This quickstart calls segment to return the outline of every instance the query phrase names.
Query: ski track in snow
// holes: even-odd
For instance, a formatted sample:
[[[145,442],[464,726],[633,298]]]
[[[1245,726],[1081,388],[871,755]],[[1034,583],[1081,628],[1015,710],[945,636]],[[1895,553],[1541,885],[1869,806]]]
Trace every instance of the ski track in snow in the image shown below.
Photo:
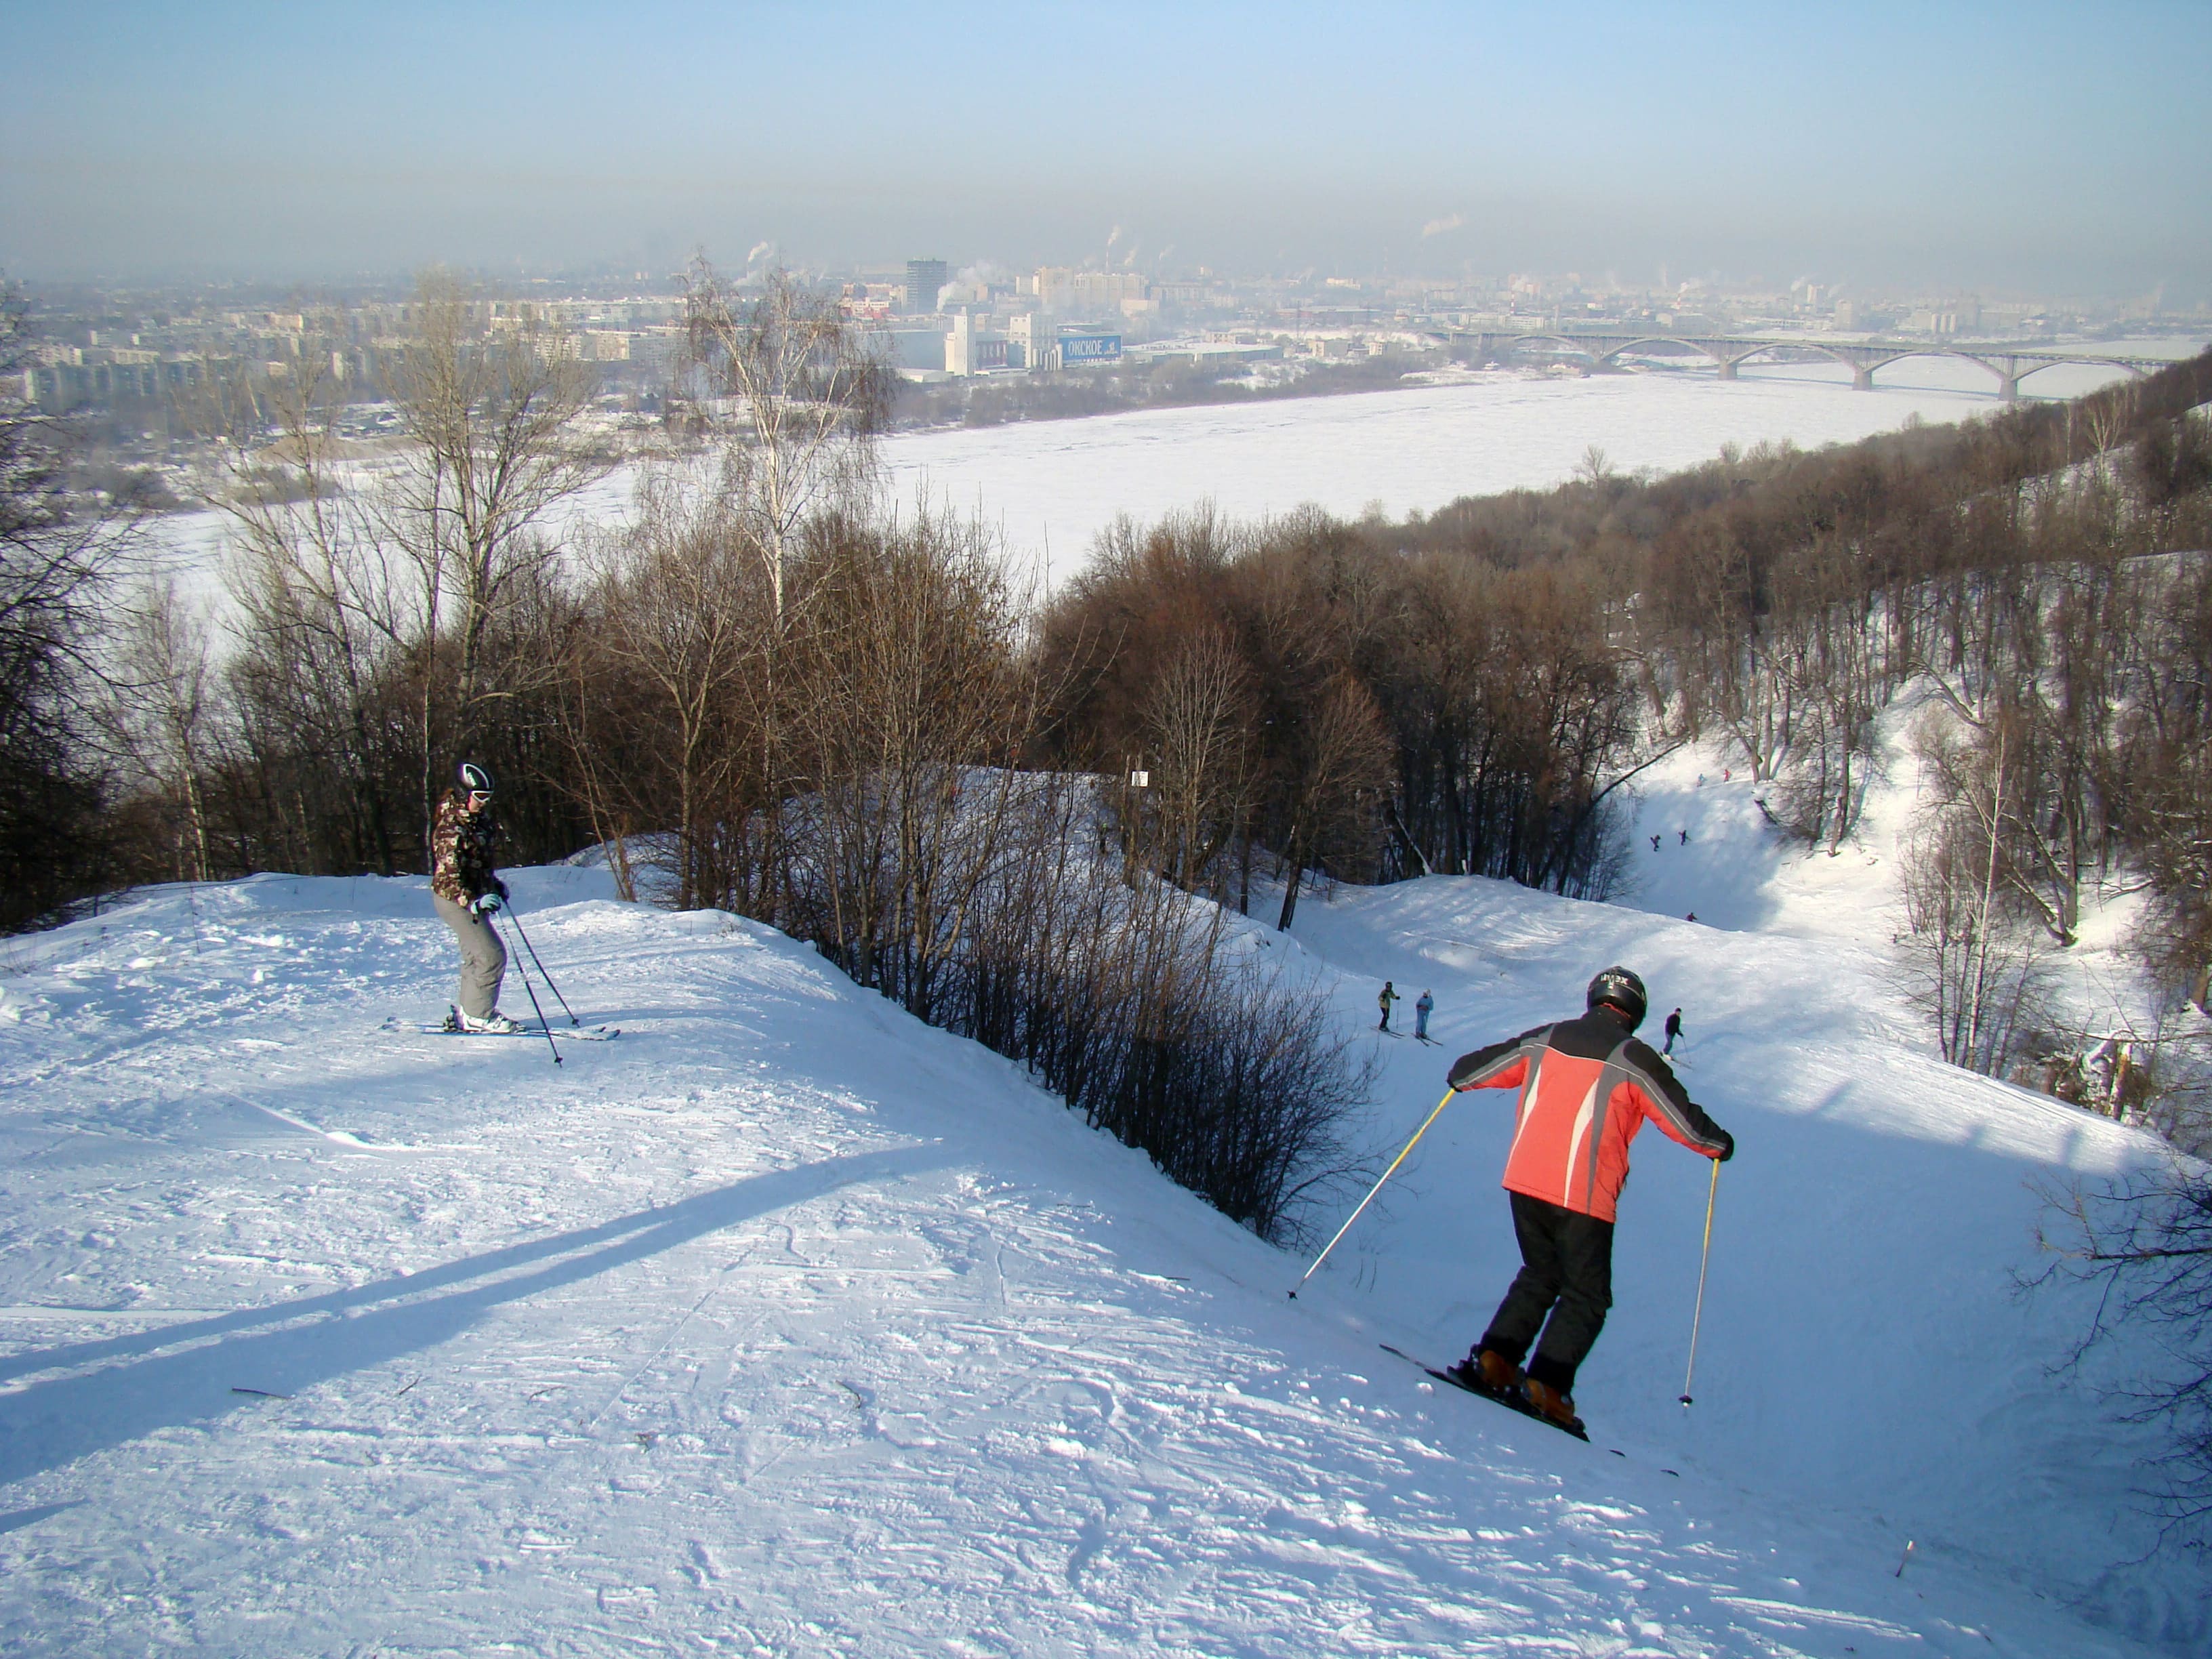
[[[1346,1019],[1370,1023],[1375,980],[1433,985],[1442,1049],[1388,1044],[1370,1139],[1387,1155],[1433,1103],[1452,1054],[1562,1012],[1597,962],[1629,957],[1662,1000],[1694,983],[1695,1089],[1744,1146],[1724,1175],[1693,1419],[1675,1405],[1708,1166],[1647,1134],[1624,1206],[1616,1313],[1577,1390],[1593,1446],[1425,1382],[1375,1343],[1448,1361],[1477,1333],[1515,1263],[1498,1171],[1504,1096],[1459,1101],[1299,1304],[1282,1297],[1304,1263],[1237,1230],[977,1047],[922,1027],[780,934],[714,912],[674,915],[612,902],[601,872],[511,872],[532,936],[580,1013],[624,1030],[553,1067],[541,1043],[470,1044],[382,1028],[442,1006],[453,951],[418,880],[284,878],[154,890],[105,915],[5,946],[0,994],[0,1647],[17,1652],[1028,1654],[2142,1655],[2202,1641],[2201,1579],[2188,1565],[2118,1565],[2144,1542],[2125,1495],[2144,1441],[2043,1374],[2079,1309],[2013,1298],[2005,1275],[2030,1259],[2028,1176],[2122,1169],[2144,1154],[2136,1134],[1920,1059],[1867,951],[1829,940],[1746,935],[1453,878],[1307,900],[1294,941],[1240,923],[1243,945],[1334,975]]]

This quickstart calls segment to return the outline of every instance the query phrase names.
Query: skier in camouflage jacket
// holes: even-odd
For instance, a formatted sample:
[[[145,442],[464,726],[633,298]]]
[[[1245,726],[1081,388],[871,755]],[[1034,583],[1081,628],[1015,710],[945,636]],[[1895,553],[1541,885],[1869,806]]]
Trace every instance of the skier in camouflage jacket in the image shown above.
[[[506,887],[495,872],[493,854],[497,834],[489,773],[471,762],[459,768],[461,787],[447,791],[438,805],[432,836],[433,872],[431,880],[434,908],[456,935],[462,957],[457,1009],[460,1026],[471,1030],[512,1030],[514,1023],[498,1012],[496,1004],[507,961],[504,945],[487,920],[508,897]]]

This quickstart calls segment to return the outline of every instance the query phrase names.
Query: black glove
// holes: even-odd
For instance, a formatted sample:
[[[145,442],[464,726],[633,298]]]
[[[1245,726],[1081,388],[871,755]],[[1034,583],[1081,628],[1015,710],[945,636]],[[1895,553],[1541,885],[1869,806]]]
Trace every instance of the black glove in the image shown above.
[[[1717,1162],[1724,1163],[1732,1158],[1735,1147],[1734,1138],[1728,1131],[1722,1129],[1717,1132],[1723,1148],[1717,1155]]]

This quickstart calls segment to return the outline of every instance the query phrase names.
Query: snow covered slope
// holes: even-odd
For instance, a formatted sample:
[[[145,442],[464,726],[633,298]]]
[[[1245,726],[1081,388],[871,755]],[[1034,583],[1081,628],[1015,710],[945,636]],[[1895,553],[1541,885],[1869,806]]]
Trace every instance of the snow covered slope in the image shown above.
[[[2130,1497],[2154,1442],[2112,1423],[2088,1384],[2113,1380],[2109,1357],[2070,1385],[2049,1375],[2088,1320],[2076,1296],[2014,1294],[2015,1276],[2037,1271],[2038,1189],[2120,1171],[2154,1154],[2148,1138],[2078,1109],[1948,1067],[1931,1057],[1878,951],[1832,940],[1729,933],[1626,908],[1576,903],[1491,882],[1438,878],[1374,890],[1340,890],[1330,905],[1302,907],[1297,933],[1312,950],[1364,976],[1345,1006],[1364,1012],[1386,975],[1409,998],[1432,988],[1441,1047],[1388,1042],[1386,1088],[1401,1141],[1434,1104],[1450,1056],[1578,1009],[1588,975],[1619,960],[1647,979],[1657,1021],[1680,1004],[1691,1039],[1679,1052],[1685,1085],[1740,1143],[1718,1182],[1712,1260],[1692,1413],[1680,1407],[1711,1166],[1650,1132],[1638,1140],[1615,1244],[1615,1310],[1576,1392],[1585,1417],[1692,1469],[1785,1505],[1811,1503],[1992,1574],[2014,1573],[2124,1623],[2144,1618],[2178,1639],[2198,1635],[2200,1574],[2169,1560],[2142,1571],[2119,1565],[2153,1542]],[[1417,1151],[1387,1218],[1362,1234],[1332,1293],[1347,1322],[1407,1332],[1429,1351],[1457,1352],[1479,1334],[1517,1258],[1497,1178],[1510,1133],[1510,1095],[1475,1093],[1455,1102]]]
[[[1846,956],[1461,880],[1425,883],[1306,905],[1298,933],[1358,1017],[1380,974],[1437,987],[1445,1049],[1390,1042],[1374,1139],[1394,1143],[1434,1101],[1453,1047],[1554,1015],[1596,961],[1623,955],[1696,1009],[1693,1086],[1744,1143],[1724,1177],[1695,1414],[1675,1407],[1705,1168],[1667,1144],[1644,1145],[1622,1219],[1620,1306],[1579,1391],[1599,1443],[1589,1447],[1431,1384],[1375,1346],[1379,1336],[1444,1359],[1475,1334],[1510,1269],[1494,1100],[1455,1105],[1380,1218],[1295,1305],[1282,1296],[1303,1263],[1241,1233],[975,1046],[924,1029],[773,932],[711,912],[676,916],[613,902],[595,872],[514,872],[530,933],[580,1012],[623,1029],[553,1067],[541,1042],[429,1037],[386,1027],[442,1008],[452,951],[419,882],[276,878],[151,893],[106,915],[8,946],[0,963],[0,1649],[35,1653],[1369,1653],[2142,1655],[2202,1638],[2179,1569],[2105,1570],[2135,1547],[2120,1495],[2135,1443],[2042,1378],[2066,1310],[2011,1299],[2002,1273],[2027,1256],[2027,1174],[2117,1167],[2141,1152],[2130,1134],[1912,1060]]]

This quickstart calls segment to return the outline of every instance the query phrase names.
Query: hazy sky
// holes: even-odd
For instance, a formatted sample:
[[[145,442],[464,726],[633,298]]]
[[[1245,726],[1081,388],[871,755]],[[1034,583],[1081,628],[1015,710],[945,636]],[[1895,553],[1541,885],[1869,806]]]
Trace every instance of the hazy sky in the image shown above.
[[[1709,272],[2013,288],[2212,294],[2212,0],[1735,5],[1107,4],[350,4],[0,0],[0,268],[30,279],[170,271],[307,277],[446,261],[495,270],[614,262],[672,266],[696,245],[731,265],[766,240],[795,264],[939,256],[1014,265],[1133,255],[1143,268],[1428,272],[1579,270],[1639,281]]]

